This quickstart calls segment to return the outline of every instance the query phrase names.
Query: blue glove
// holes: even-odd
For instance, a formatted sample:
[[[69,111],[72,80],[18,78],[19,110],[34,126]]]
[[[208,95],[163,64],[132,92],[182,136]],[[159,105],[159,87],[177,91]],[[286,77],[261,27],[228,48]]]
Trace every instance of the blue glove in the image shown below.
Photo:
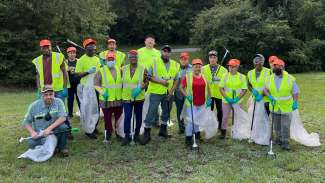
[[[206,102],[206,108],[211,107],[212,102],[211,98],[208,98]]]
[[[240,98],[238,97],[234,98],[232,101],[233,103],[232,104],[238,103],[240,100]]]
[[[137,87],[133,89],[132,94],[132,98],[136,98],[141,92],[143,90],[139,87]]]
[[[68,90],[69,89],[65,88],[62,90],[62,97],[66,98],[68,95]]]
[[[292,108],[292,110],[294,110],[298,109],[299,106],[298,101],[295,100],[293,103]]]
[[[229,98],[230,97],[225,97],[225,99],[229,104],[233,104],[233,99]]]
[[[105,101],[107,101],[109,97],[108,91],[106,89],[105,92],[101,95],[104,97]]]
[[[87,73],[91,74],[96,72],[96,67],[94,67],[90,68],[87,72]]]
[[[269,95],[268,98],[269,98],[272,105],[275,105],[276,101],[274,97],[271,95]]]
[[[186,98],[188,101],[188,102],[192,103],[192,99],[193,100],[191,95],[187,95],[189,96],[186,96]]]
[[[100,59],[100,64],[101,66],[105,65],[105,59],[101,58]]]

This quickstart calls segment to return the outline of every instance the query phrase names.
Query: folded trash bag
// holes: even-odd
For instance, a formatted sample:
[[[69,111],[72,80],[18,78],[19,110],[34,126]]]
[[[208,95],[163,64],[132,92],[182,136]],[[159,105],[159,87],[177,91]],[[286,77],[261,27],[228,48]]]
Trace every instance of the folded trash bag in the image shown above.
[[[232,128],[232,138],[235,139],[241,140],[250,138],[250,124],[251,124],[249,120],[248,113],[243,110],[238,103],[233,105],[234,111],[234,124]]]
[[[313,132],[309,134],[304,127],[300,117],[299,112],[298,110],[294,110],[292,113],[292,118],[290,128],[290,135],[291,139],[292,139],[303,145],[311,147],[315,147],[320,146],[320,142],[319,135],[318,133],[313,133]]]
[[[93,83],[94,78],[94,74],[93,74],[88,77],[87,83],[84,85],[79,84],[77,89],[77,93],[80,101],[80,122],[81,126],[84,130],[87,133],[91,133],[95,130],[96,124],[99,118],[98,106],[96,94],[95,89]]]
[[[264,101],[263,100],[259,102],[256,102],[255,108],[254,117],[253,127],[251,133],[251,138],[256,144],[265,145],[269,145],[269,141],[271,132],[270,133],[271,129],[270,128],[271,126],[269,122],[269,118],[265,109],[264,105]],[[250,124],[252,122],[254,107],[254,101],[251,97],[248,102],[248,112],[249,120]]]
[[[43,145],[39,145],[37,146],[33,149],[29,149],[24,153],[19,156],[18,159],[25,158],[25,159],[29,159],[36,162],[42,162],[46,161],[52,157],[55,151],[57,144],[57,140],[56,136],[52,134],[45,138],[45,141]]]

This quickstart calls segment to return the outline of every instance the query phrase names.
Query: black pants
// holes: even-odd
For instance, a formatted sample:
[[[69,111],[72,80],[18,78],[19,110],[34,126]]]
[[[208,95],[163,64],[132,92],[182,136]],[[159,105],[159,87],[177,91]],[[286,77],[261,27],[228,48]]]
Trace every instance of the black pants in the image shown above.
[[[264,105],[266,111],[268,116],[270,115],[269,102],[265,102]]]
[[[78,107],[79,109],[80,107],[80,103],[79,99],[77,95],[77,84],[71,84],[70,88],[68,90],[68,114],[71,118],[73,115],[73,111],[74,101],[75,96],[77,101]]]
[[[212,112],[214,110],[214,106],[216,107],[217,113],[217,117],[219,125],[218,124],[218,129],[221,129],[222,123],[223,114],[222,111],[222,99],[214,98],[212,96],[211,100],[212,98],[211,108]]]

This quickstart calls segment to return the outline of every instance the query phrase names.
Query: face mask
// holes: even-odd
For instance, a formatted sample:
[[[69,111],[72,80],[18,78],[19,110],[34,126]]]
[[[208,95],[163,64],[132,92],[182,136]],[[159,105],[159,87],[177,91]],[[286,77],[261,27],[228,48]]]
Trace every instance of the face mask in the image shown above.
[[[113,68],[116,62],[115,60],[113,61],[107,61],[106,64],[109,68]]]
[[[280,74],[281,76],[282,70],[283,69],[274,68],[273,70],[273,74],[274,73],[279,76]]]

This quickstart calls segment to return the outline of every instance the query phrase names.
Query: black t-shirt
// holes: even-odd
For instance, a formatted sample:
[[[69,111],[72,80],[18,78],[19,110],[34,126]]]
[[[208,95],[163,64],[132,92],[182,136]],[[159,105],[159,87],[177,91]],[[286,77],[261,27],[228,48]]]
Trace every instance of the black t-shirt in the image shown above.
[[[70,85],[78,85],[80,81],[80,77],[78,77],[75,73],[75,71],[77,60],[75,61],[68,61],[68,73],[69,77]]]

